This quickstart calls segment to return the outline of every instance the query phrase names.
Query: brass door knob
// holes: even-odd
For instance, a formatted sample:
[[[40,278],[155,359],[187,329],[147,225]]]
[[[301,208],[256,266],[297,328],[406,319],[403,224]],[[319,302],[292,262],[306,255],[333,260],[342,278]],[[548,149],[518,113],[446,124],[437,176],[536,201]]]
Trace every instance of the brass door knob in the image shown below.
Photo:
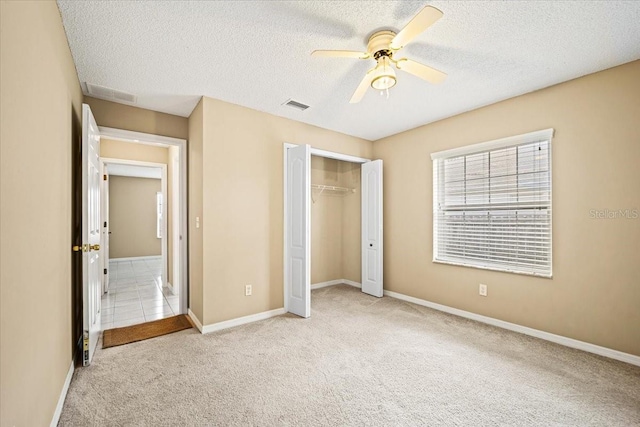
[[[100,245],[98,244],[92,244],[94,245],[89,245],[90,250],[92,250],[96,251],[100,250]]]

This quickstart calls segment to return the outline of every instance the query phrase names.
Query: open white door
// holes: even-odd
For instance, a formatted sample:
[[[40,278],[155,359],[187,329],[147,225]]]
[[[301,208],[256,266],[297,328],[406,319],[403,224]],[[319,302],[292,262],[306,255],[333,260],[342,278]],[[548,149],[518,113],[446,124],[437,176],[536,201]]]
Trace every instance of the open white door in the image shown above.
[[[108,165],[103,163],[102,176],[103,174],[102,187],[102,191],[101,195],[102,199],[102,234],[101,253],[103,273],[103,293],[106,293],[109,289],[109,279],[110,275],[109,264],[109,239],[110,235],[109,228],[109,180]]]
[[[362,292],[378,297],[383,297],[383,218],[382,159],[361,164],[362,204],[362,230],[361,234],[362,242]]]
[[[82,223],[83,289],[83,365],[86,366],[90,364],[97,344],[101,329],[101,313],[102,275],[100,257],[101,228],[101,209],[100,136],[98,127],[88,105],[83,103],[82,164]]]
[[[286,295],[287,311],[305,318],[310,317],[310,189],[310,165],[311,157],[309,145],[301,145],[287,150],[287,227],[286,244],[287,250],[285,288]]]

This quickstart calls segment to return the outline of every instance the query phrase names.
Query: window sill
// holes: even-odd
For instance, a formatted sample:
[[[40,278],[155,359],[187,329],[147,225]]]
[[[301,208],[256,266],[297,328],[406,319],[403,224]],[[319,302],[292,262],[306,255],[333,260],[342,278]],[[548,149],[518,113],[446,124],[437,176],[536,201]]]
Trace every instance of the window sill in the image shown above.
[[[508,273],[523,275],[528,276],[532,276],[547,279],[552,279],[553,277],[552,272],[551,274],[547,274],[531,272],[520,271],[500,268],[488,266],[481,266],[473,264],[458,262],[446,261],[435,259],[431,261],[436,264],[440,264],[457,266],[487,270]]]

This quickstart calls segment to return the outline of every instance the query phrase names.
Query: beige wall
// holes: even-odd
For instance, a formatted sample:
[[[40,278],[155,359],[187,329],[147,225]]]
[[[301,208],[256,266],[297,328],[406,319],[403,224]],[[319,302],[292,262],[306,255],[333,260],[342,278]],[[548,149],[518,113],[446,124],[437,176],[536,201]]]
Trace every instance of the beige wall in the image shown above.
[[[640,219],[597,220],[590,217],[591,209],[640,209],[640,61],[631,63],[499,103],[374,142],[375,157],[383,159],[385,171],[384,190],[385,289],[633,354],[640,355]],[[432,172],[430,153],[546,128],[556,129],[552,147],[553,192],[553,280],[432,263]],[[489,297],[478,296],[478,283],[488,284]]]
[[[360,165],[321,157],[312,156],[311,163],[311,180],[313,184],[319,184],[349,188],[356,192],[341,193],[329,191],[321,192],[317,190],[312,190],[311,219],[311,284],[340,279],[346,279],[360,282],[360,267],[361,263],[360,250],[361,221],[360,200]]]
[[[157,192],[161,191],[161,179],[118,176],[110,176],[109,193],[109,217],[110,223],[109,258],[118,258],[152,256],[160,256],[162,252],[161,239],[157,238],[156,219],[157,221],[156,202]]]
[[[91,108],[97,123],[100,126],[108,127],[184,139],[188,139],[188,118],[153,111],[145,109],[116,103],[86,96],[85,95],[84,100]]]
[[[51,422],[73,356],[72,321],[72,157],[79,143],[82,95],[56,2],[2,2],[0,6],[0,142],[0,339],[0,426],[43,426]]]
[[[168,148],[164,147],[142,144],[132,143],[115,140],[111,140],[103,137],[100,142],[100,156],[103,158],[108,158],[130,160],[167,164],[169,159]]]
[[[343,198],[341,194],[327,191],[321,193],[317,190],[312,190],[311,217],[311,283],[313,284],[342,278],[343,265],[342,246],[342,218]],[[341,186],[341,177],[340,162],[334,159],[312,156],[311,161],[311,183],[335,186]]]
[[[188,264],[189,274],[189,308],[201,323],[203,319],[203,303],[204,299],[203,278],[203,240],[202,227],[196,228],[196,218],[199,218],[201,226],[203,218],[203,140],[205,130],[203,124],[204,100],[201,100],[196,107],[189,118],[188,171],[188,230],[189,260]]]
[[[283,303],[283,142],[306,143],[319,148],[364,157],[372,157],[372,143],[367,141],[205,97],[202,102],[203,138],[202,155],[202,192],[194,192],[195,197],[202,195],[202,252],[194,251],[190,253],[191,261],[197,263],[205,261],[202,268],[203,319],[205,325],[282,307]],[[253,296],[244,297],[245,284],[253,284]],[[192,200],[195,209],[190,212],[189,222],[197,215],[197,200]],[[195,128],[200,114],[197,110],[190,118]]]

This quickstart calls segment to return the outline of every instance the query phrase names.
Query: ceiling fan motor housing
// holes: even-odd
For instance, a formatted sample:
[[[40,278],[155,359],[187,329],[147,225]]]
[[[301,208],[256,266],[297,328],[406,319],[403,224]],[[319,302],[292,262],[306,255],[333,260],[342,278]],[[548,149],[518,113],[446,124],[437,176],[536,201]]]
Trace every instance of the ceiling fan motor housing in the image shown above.
[[[390,49],[390,45],[396,33],[392,31],[385,30],[374,33],[369,39],[367,47],[367,52],[376,60],[383,56],[387,56],[391,58],[392,54],[392,50]]]

